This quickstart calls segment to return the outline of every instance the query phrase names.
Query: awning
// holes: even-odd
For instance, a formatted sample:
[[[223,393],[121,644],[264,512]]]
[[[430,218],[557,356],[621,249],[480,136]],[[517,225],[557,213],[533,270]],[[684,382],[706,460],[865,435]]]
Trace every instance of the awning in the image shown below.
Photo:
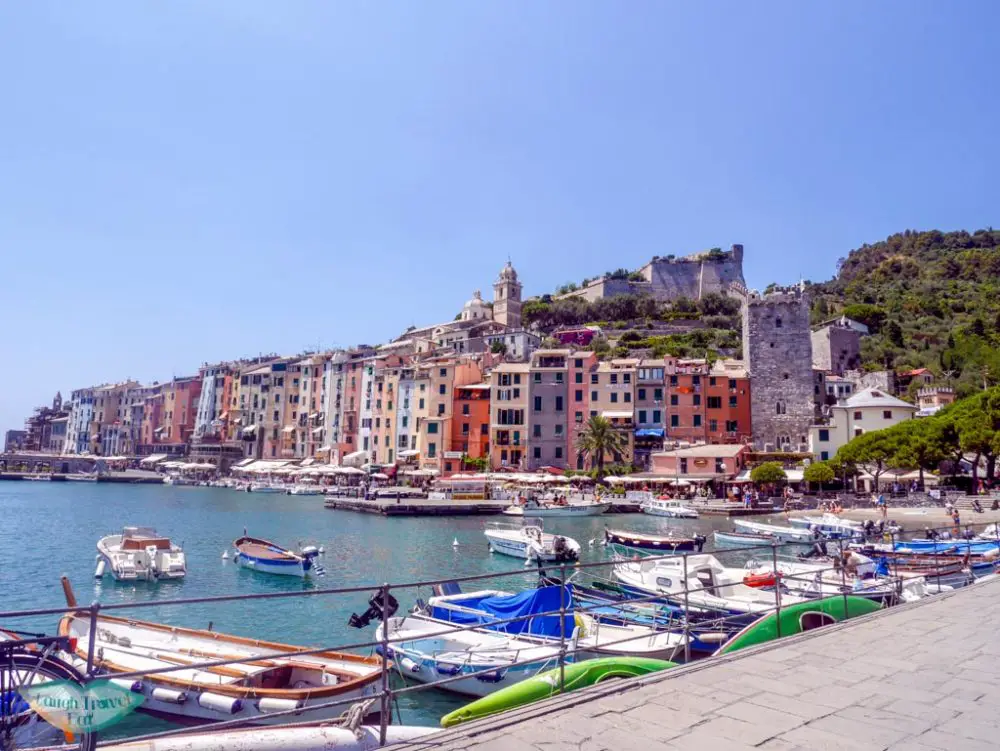
[[[168,458],[168,454],[155,454],[143,459],[139,462],[140,466],[151,466],[162,462]]]
[[[634,413],[630,410],[628,411],[602,411],[601,416],[608,419],[632,419]]]
[[[368,462],[368,452],[363,450],[352,452],[343,457],[342,464],[346,466],[359,466]]]
[[[323,453],[332,451],[332,446],[328,445],[325,445],[318,449],[316,453]]]
[[[243,421],[243,417],[238,417],[234,419],[233,423],[236,425],[242,425]]]
[[[309,415],[309,419],[316,419],[319,415],[319,413],[318,412],[314,412],[310,414]]]
[[[406,450],[404,451],[400,451],[398,454],[399,457],[404,458],[415,457],[420,455],[420,451],[416,450]]]
[[[225,420],[228,418],[229,412],[225,411],[219,415],[218,419],[221,420]]]
[[[643,428],[635,430],[636,437],[663,437],[665,433],[664,428]]]
[[[168,426],[161,426],[153,430],[155,434],[160,434],[168,430]]]
[[[295,426],[285,426],[282,430],[283,433],[294,433],[295,429],[296,429]]]
[[[255,435],[258,425],[251,425],[243,428],[242,433],[245,435]]]
[[[312,430],[312,435],[316,435],[320,434],[324,431],[324,427],[319,427]]]
[[[240,468],[245,467],[256,460],[252,457],[248,457],[234,464],[232,468]]]
[[[300,463],[299,467],[306,467],[311,465],[315,463],[315,458],[310,457],[303,459]]]

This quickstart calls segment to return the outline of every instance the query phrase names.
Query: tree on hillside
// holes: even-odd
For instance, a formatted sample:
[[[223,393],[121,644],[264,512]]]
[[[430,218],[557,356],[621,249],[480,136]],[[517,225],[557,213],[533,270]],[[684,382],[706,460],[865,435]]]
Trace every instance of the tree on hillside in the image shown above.
[[[803,479],[810,484],[818,484],[822,493],[824,484],[831,482],[835,479],[835,471],[828,462],[820,461],[818,462],[813,462],[806,467],[803,473]]]
[[[606,459],[609,455],[615,462],[621,463],[627,450],[627,442],[625,436],[614,427],[610,420],[599,415],[593,415],[588,421],[580,432],[577,439],[578,455],[589,461],[592,466],[596,467],[598,480],[603,479]]]
[[[933,419],[914,419],[902,423],[889,429],[893,437],[894,452],[888,463],[893,467],[901,469],[918,470],[920,487],[924,487],[924,470],[935,470],[949,455],[941,422]]]
[[[491,352],[497,354],[506,355],[507,351],[507,345],[501,340],[495,340],[490,347]]]

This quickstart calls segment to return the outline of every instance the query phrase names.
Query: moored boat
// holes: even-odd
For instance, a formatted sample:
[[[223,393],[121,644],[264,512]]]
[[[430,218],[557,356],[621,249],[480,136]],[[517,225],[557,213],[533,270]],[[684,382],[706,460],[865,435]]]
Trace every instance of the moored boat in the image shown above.
[[[489,544],[489,551],[513,557],[544,562],[572,562],[579,558],[580,546],[577,541],[565,536],[544,533],[539,523],[527,521],[523,526],[515,526],[498,523],[489,523],[484,532]]]
[[[660,516],[672,518],[686,518],[695,519],[699,517],[698,512],[694,509],[684,505],[680,500],[674,499],[658,499],[654,498],[641,504],[640,509],[643,513],[656,516]]]
[[[706,540],[702,535],[687,536],[677,535],[659,535],[623,530],[605,528],[605,544],[614,544],[664,553],[685,552],[700,552]]]
[[[481,697],[521,681],[558,664],[560,650],[558,645],[541,644],[525,641],[513,635],[473,630],[442,633],[453,627],[449,624],[412,616],[388,618],[376,628],[376,639],[381,641],[385,630],[389,643],[388,654],[401,674],[422,683],[430,683],[447,678],[455,679],[439,688],[452,692],[472,696]]]
[[[615,657],[589,660],[539,674],[510,687],[503,689],[451,712],[441,719],[441,725],[446,728],[536,702],[558,694],[576,690],[608,680],[636,677],[677,666],[674,662],[632,657]]]
[[[263,483],[252,483],[246,486],[247,492],[262,493],[286,493],[286,487],[278,485]]]
[[[797,527],[803,527],[807,529],[817,529],[827,537],[833,539],[845,538],[850,539],[859,539],[863,537],[863,523],[840,517],[835,514],[825,513],[819,516],[811,516],[791,517],[788,521],[790,525]]]
[[[514,516],[551,517],[571,517],[600,515],[606,512],[611,506],[611,501],[587,501],[560,503],[530,500],[523,505],[513,505],[504,510],[503,514]]]
[[[235,561],[239,566],[264,573],[302,577],[321,576],[325,573],[315,560],[319,553],[318,549],[313,546],[304,547],[298,552],[293,552],[267,540],[245,536],[234,541]]]
[[[140,710],[187,723],[241,720],[254,725],[288,722],[288,716],[270,717],[275,711],[296,710],[296,716],[312,721],[337,717],[353,702],[377,694],[382,666],[381,658],[330,651],[307,655],[284,654],[302,651],[303,647],[207,631],[100,615],[96,620],[93,661],[99,672],[126,673],[177,668],[128,681],[130,690],[146,696]],[[91,616],[87,610],[70,612],[60,620],[59,635],[77,639],[74,657],[78,664],[86,663],[91,634]],[[197,667],[197,663],[236,659],[246,661],[211,667]],[[70,607],[77,606],[65,578],[63,584]],[[341,700],[342,705],[313,709],[309,707]]]
[[[150,527],[124,527],[120,534],[104,536],[97,542],[98,560],[95,578],[102,578],[107,572],[118,581],[154,581],[180,579],[186,575],[186,559],[182,548]]]
[[[762,545],[771,545],[776,542],[772,536],[747,532],[714,530],[713,534],[716,545],[737,546]]]
[[[734,519],[733,523],[738,531],[767,536],[780,542],[791,542],[809,544],[813,543],[814,537],[813,532],[809,529],[763,523],[742,519]]]

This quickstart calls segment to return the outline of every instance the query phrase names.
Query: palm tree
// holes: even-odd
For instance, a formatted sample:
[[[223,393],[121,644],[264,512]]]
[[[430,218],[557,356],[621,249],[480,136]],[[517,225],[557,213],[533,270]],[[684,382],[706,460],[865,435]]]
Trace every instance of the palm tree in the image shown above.
[[[592,467],[596,463],[598,481],[603,479],[606,454],[610,454],[617,462],[621,461],[627,449],[626,438],[612,424],[609,419],[596,415],[591,417],[579,434],[577,444],[579,457],[589,458]]]

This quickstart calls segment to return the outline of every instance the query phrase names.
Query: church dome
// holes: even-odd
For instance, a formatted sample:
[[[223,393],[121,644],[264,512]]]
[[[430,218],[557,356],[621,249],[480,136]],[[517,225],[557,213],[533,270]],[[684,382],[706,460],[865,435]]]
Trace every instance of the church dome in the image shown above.
[[[476,290],[472,298],[465,303],[461,315],[461,320],[466,321],[488,320],[491,316],[489,307],[482,298],[480,290]]]

